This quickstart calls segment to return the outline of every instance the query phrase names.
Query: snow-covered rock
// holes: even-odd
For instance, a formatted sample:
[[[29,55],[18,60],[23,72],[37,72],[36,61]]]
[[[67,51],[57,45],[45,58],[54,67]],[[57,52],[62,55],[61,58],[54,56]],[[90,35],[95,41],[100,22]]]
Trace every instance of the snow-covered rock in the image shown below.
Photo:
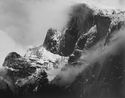
[[[32,93],[37,92],[38,92],[42,89],[46,89],[43,87],[52,87],[53,80],[58,81],[59,80],[55,77],[62,71],[66,68],[66,66],[72,66],[82,65],[85,59],[80,59],[83,58],[87,58],[89,54],[90,56],[94,56],[100,48],[101,51],[106,49],[109,45],[111,45],[114,40],[114,35],[116,35],[121,30],[125,27],[125,11],[118,10],[112,9],[104,9],[96,7],[92,7],[89,5],[82,3],[84,4],[78,4],[73,6],[70,15],[70,19],[67,24],[64,30],[60,31],[52,28],[48,30],[44,43],[42,45],[36,46],[27,50],[27,52],[25,56],[21,56],[18,54],[14,52],[10,53],[5,59],[3,66],[6,72],[3,76],[2,74],[1,77],[6,77],[5,79],[1,78],[0,77],[0,82],[2,81],[6,82],[1,85],[5,85],[5,87],[7,83],[10,89],[10,90],[15,91],[18,95],[21,91],[21,94],[25,94],[28,92]],[[119,62],[123,62],[120,59],[121,51],[119,56],[117,53],[114,57],[110,56],[108,56],[112,58],[111,62],[106,59],[105,60],[106,63],[101,65],[94,62],[92,67],[88,66],[86,70],[82,72],[79,77],[74,80],[73,84],[67,89],[73,92],[74,88],[79,88],[76,90],[81,91],[75,94],[78,94],[76,98],[80,98],[80,95],[84,96],[82,92],[84,89],[86,98],[88,98],[86,94],[90,91],[89,88],[95,87],[94,84],[96,82],[98,83],[96,87],[98,88],[99,84],[103,86],[105,86],[105,81],[97,80],[101,78],[102,79],[108,77],[108,79],[106,83],[115,85],[113,81],[117,84],[117,81],[123,82],[120,80],[115,81],[115,79],[114,79],[110,81],[111,76],[114,78],[118,76],[112,75],[112,73],[117,72],[123,71],[121,65],[120,67],[120,71],[115,70],[114,65],[113,61],[114,63],[117,57],[118,61],[118,64],[122,64]],[[101,69],[102,73],[99,73],[101,72],[97,69]],[[72,73],[78,73],[73,70]],[[112,87],[108,89],[113,89],[113,87]],[[92,60],[95,60],[95,58],[93,59],[92,57]],[[91,83],[92,81],[92,85],[91,87]],[[86,85],[82,84],[85,83]]]

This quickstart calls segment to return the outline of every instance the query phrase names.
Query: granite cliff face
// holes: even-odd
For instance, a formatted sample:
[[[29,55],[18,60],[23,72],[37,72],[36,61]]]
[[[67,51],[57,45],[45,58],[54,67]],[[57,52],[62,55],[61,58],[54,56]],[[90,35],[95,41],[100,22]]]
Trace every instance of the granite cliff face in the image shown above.
[[[39,95],[48,97],[48,95],[55,97],[64,98],[120,98],[124,98],[124,76],[124,44],[123,40],[119,40],[119,33],[124,30],[125,24],[125,11],[118,10],[112,9],[103,9],[95,7],[85,4],[78,4],[73,6],[70,14],[70,20],[62,31],[57,30],[52,28],[48,30],[44,43],[41,45],[28,49],[26,54],[23,56],[21,56],[17,53],[13,52],[8,55],[5,59],[3,64],[3,68],[0,72],[0,83],[1,81],[0,87],[1,95],[6,95],[8,94],[13,96],[24,95],[28,95],[39,96]],[[61,85],[60,72],[65,72],[66,67],[71,68],[73,67],[73,71],[68,73],[75,73],[71,74],[74,78],[68,81],[68,83]],[[76,72],[77,66],[83,66]],[[117,44],[113,42],[119,42]],[[110,46],[115,48],[109,48]]]

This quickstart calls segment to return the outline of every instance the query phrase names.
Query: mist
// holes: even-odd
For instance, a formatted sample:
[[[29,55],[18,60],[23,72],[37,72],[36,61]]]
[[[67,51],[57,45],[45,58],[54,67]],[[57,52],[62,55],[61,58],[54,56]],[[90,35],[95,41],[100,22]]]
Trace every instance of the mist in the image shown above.
[[[0,30],[7,32],[8,35],[17,43],[23,46],[24,47],[28,47],[26,46],[33,45],[42,44],[46,35],[47,30],[52,27],[58,29],[62,29],[67,23],[69,19],[70,8],[73,4],[87,1],[90,3],[94,3],[94,5],[97,5],[104,6],[106,9],[108,5],[110,7],[120,8],[124,8],[125,3],[124,0],[83,0],[0,0]]]
[[[21,46],[14,42],[14,40],[9,37],[5,32],[1,31],[0,32],[0,38],[1,36],[0,41],[0,67],[3,67],[1,65],[3,64],[4,60],[8,53],[14,51],[20,53],[20,55],[24,55],[25,51],[22,47],[23,46]]]
[[[46,35],[48,29],[52,27],[60,30],[65,26],[68,20],[69,6],[73,3],[69,3],[62,1],[64,0],[0,0],[0,31],[1,29],[0,36],[0,65],[2,64],[6,55],[10,52],[16,51],[17,52],[20,54],[25,53],[28,47],[36,45],[41,45],[43,42]]]
[[[125,1],[123,0],[0,0],[0,31],[1,29],[0,36],[0,60],[1,64],[0,62],[1,65],[3,61],[5,56],[10,52],[12,51],[16,51],[22,54],[24,53],[24,52],[27,48],[28,47],[32,45],[42,44],[44,40],[46,33],[49,28],[63,29],[69,20],[70,7],[74,4],[76,3],[88,1],[89,2],[99,6],[103,6],[105,8],[109,7],[114,8],[119,8],[124,9]],[[65,75],[61,75],[61,76],[66,77],[65,79],[63,77],[63,79],[68,81],[70,81],[66,79],[67,78],[69,78],[69,76],[74,76],[71,80],[73,80],[69,82],[72,82],[79,73],[84,69],[86,65],[82,64],[83,65],[79,68],[69,68],[67,72],[69,74],[60,73]],[[95,55],[93,56],[87,56],[88,59],[87,60],[93,57],[95,57]],[[73,71],[75,71],[75,74],[69,73]]]
[[[108,57],[112,55],[112,56],[117,54],[121,52],[121,50],[125,51],[125,29],[123,29],[119,31],[114,35],[116,36],[113,36],[113,39],[108,45],[104,46],[104,40],[103,40],[99,42],[93,47],[91,49],[85,50],[82,52],[81,51],[82,55],[75,63],[76,64],[69,64],[67,65],[61,70],[53,81],[53,83],[59,86],[68,86],[73,83],[80,74],[90,66],[95,66],[93,65],[97,63],[101,66],[103,66],[107,60]]]
[[[70,4],[70,3],[65,2],[62,0],[0,0],[1,9],[0,10],[0,29],[4,31],[15,41],[19,44],[25,47],[26,46],[31,45],[42,44],[43,41],[45,37],[47,30],[52,27],[58,29],[59,29],[63,28],[67,21],[68,13],[68,8]]]

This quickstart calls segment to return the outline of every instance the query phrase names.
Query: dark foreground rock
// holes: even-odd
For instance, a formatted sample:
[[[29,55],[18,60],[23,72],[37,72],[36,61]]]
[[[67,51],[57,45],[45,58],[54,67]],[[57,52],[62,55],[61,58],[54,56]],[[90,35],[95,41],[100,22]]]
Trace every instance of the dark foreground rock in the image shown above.
[[[123,11],[111,9],[104,9],[93,7],[89,5],[85,4],[78,4],[73,6],[70,14],[70,20],[67,24],[63,31],[59,31],[55,29],[49,29],[46,36],[44,44],[33,48],[30,48],[24,56],[20,56],[18,53],[14,52],[11,53],[6,57],[1,70],[0,71],[0,95],[5,97],[7,96],[18,97],[41,98],[39,97],[48,98],[124,98],[125,96],[124,92],[125,88],[124,77],[124,64],[125,66],[124,60],[125,56],[124,39],[124,34],[122,33],[125,25],[125,12]],[[82,66],[80,70],[75,70],[80,66]],[[65,70],[68,68],[69,72]],[[59,75],[61,71],[63,74]],[[73,76],[75,78],[70,80]],[[73,67],[73,70],[69,69]],[[65,76],[66,72],[68,74]]]
[[[121,48],[114,53],[116,54],[110,54],[106,55],[106,57],[102,59],[104,61],[100,63],[99,58],[93,63],[88,67],[82,71],[76,79],[72,84],[69,89],[73,94],[74,94],[75,98],[124,98],[125,96],[125,94],[123,93],[125,90],[125,85],[124,81],[125,73],[125,61],[124,63],[125,53],[124,48],[121,49],[122,46],[118,46]]]

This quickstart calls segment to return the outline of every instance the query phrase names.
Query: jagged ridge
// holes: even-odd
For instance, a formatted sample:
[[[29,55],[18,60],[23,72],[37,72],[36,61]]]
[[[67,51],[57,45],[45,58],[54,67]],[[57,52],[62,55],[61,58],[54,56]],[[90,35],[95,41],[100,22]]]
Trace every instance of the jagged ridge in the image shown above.
[[[124,27],[125,19],[125,13],[124,11],[116,10],[109,10],[103,9],[93,8],[86,4],[79,4],[74,6],[73,5],[72,10],[70,16],[70,20],[67,24],[63,31],[59,31],[55,29],[49,29],[46,36],[44,43],[42,45],[29,49],[24,57],[22,57],[18,54],[14,52],[9,54],[6,58],[3,65],[4,69],[6,73],[0,76],[3,77],[8,77],[4,79],[2,77],[0,80],[5,82],[5,85],[8,85],[9,89],[13,92],[19,94],[20,92],[26,94],[28,92],[32,93],[37,92],[42,88],[44,87],[40,85],[47,85],[46,88],[50,82],[51,87],[52,86],[51,82],[53,81],[56,76],[66,64],[73,64],[73,62],[77,62],[77,61],[81,56],[83,52],[84,51],[88,50],[94,47],[99,43],[101,43],[101,47],[104,47],[109,44],[112,40],[114,34],[117,34],[114,32],[118,31]],[[82,73],[89,75],[84,76],[85,78],[90,77],[90,80],[93,81],[91,77],[91,71],[89,74],[89,66],[88,69]],[[75,81],[69,89],[74,87],[74,85],[77,85],[77,80]],[[99,67],[93,66],[95,67],[91,68],[92,72],[94,71],[92,70]],[[80,81],[87,81],[81,78],[80,77]],[[80,92],[76,98],[80,97],[81,91]],[[90,84],[86,84],[88,85],[92,85],[91,82]],[[86,96],[86,98],[90,98],[88,97]],[[103,74],[102,77],[104,77]],[[81,95],[84,96],[84,94]],[[110,67],[109,70],[110,72]],[[78,81],[79,83],[79,78]]]

